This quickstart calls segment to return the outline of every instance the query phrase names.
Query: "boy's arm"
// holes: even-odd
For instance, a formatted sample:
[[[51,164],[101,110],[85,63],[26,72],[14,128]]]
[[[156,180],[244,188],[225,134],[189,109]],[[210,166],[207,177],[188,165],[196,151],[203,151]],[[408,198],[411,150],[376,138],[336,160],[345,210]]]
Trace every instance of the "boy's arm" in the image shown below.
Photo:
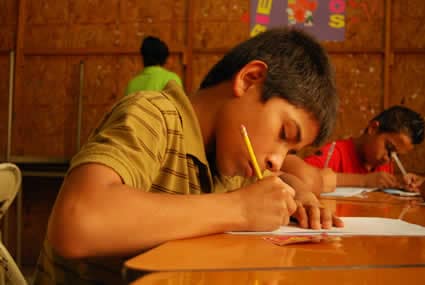
[[[88,163],[74,168],[65,179],[49,220],[47,238],[55,250],[61,255],[67,258],[81,258],[93,256],[123,256],[133,254],[167,241],[229,231],[269,231],[289,222],[289,216],[294,213],[296,206],[293,196],[293,190],[277,177],[268,177],[254,184],[230,193],[195,195],[176,195],[151,193],[122,184],[120,176],[110,168],[100,164]]]
[[[310,165],[304,161],[299,157],[295,155],[287,155],[281,169],[284,172],[291,174],[295,176],[303,182],[308,189],[317,195],[320,195],[320,193],[333,191],[335,187],[335,183],[329,183],[330,179],[324,180],[325,175],[327,172],[322,169]],[[326,176],[326,177],[330,178],[330,176]]]

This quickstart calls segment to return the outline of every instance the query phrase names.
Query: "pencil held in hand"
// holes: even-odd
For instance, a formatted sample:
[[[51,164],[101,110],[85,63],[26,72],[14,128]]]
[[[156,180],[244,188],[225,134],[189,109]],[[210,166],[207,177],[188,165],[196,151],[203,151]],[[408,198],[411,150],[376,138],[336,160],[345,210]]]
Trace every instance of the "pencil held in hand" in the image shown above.
[[[241,125],[241,133],[242,135],[249,154],[252,166],[253,166],[255,172],[258,179],[262,179],[262,174],[260,169],[255,155],[249,138],[247,131],[244,125]]]
[[[324,166],[324,168],[327,168],[330,160],[334,151],[336,143],[337,142],[333,141],[328,151],[326,159]]]
[[[396,153],[397,152],[391,152],[391,156],[396,163],[400,170],[403,176],[405,176],[407,173],[401,162],[398,157]]]

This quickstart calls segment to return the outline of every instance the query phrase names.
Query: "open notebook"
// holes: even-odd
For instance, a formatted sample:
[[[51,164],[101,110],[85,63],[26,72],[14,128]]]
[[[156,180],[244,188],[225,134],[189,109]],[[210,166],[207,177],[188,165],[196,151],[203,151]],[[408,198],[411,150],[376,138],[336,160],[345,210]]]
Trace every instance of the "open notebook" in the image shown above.
[[[282,226],[277,230],[270,232],[231,232],[231,234],[269,235],[282,235],[286,236],[303,235],[318,235],[324,233],[335,236],[342,236],[346,235],[351,236],[425,236],[425,227],[403,221],[399,219],[382,218],[376,217],[341,217],[344,223],[344,228],[334,228],[327,230],[322,230],[304,229],[294,225]]]
[[[408,197],[420,196],[420,194],[415,192],[409,192],[398,189],[383,189],[375,188],[355,187],[336,187],[335,192],[321,193],[320,197],[349,197],[358,196],[362,194],[362,193],[366,193],[374,191],[382,191],[389,194],[401,196],[410,196]]]

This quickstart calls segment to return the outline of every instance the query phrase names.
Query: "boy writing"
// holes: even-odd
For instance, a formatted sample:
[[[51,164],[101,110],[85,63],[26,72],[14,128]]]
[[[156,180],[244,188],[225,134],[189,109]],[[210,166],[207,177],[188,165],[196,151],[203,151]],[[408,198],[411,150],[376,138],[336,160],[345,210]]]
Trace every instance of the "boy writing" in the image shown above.
[[[247,128],[261,171],[287,172],[284,161],[288,152],[312,144],[320,144],[331,132],[336,116],[337,100],[331,67],[325,51],[314,39],[298,30],[277,29],[265,32],[240,44],[228,53],[211,69],[195,95],[189,98],[175,82],[170,82],[163,92],[139,92],[123,98],[104,119],[90,137],[87,143],[73,159],[49,220],[46,240],[40,256],[35,284],[117,284],[121,283],[120,270],[122,261],[130,256],[167,241],[230,231],[269,231],[289,223],[290,216],[294,216],[303,227],[326,228],[343,225],[339,219],[321,207],[312,193],[301,188],[302,180],[288,172],[282,175],[296,190],[275,175],[254,182],[254,171],[240,131],[242,123]]]
[[[394,174],[393,165],[391,162],[392,153],[399,154],[404,154],[413,149],[414,145],[420,144],[424,138],[424,119],[417,113],[403,106],[394,106],[382,112],[371,120],[361,136],[354,138],[336,141],[335,147],[329,161],[328,166],[334,173],[324,170],[325,175],[327,180],[336,180],[336,186],[355,186],[370,187],[397,188],[402,187],[410,191],[418,191],[425,178],[412,173],[408,173],[403,176],[403,181],[399,181]],[[310,164],[317,167],[322,168],[326,159],[331,143],[321,147],[320,154],[306,157],[305,161]]]

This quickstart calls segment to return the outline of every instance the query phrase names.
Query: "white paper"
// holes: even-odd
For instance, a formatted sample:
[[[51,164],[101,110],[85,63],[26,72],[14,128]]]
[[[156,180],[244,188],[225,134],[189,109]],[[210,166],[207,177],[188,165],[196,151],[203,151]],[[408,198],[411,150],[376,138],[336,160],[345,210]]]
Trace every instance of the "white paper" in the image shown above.
[[[344,223],[344,228],[334,228],[327,230],[322,230],[304,229],[295,225],[283,226],[278,229],[278,230],[270,232],[229,232],[233,234],[270,235],[283,235],[287,236],[300,235],[317,235],[323,233],[334,236],[342,236],[346,235],[353,236],[425,236],[425,227],[396,219],[373,217],[341,217]]]
[[[397,189],[383,189],[382,191],[389,194],[400,196],[420,196],[420,193],[414,192],[409,192]]]
[[[367,192],[371,192],[379,189],[378,188],[374,188],[354,187],[336,187],[335,191],[333,192],[321,193],[320,196],[323,197],[350,197],[357,196],[363,193]]]

